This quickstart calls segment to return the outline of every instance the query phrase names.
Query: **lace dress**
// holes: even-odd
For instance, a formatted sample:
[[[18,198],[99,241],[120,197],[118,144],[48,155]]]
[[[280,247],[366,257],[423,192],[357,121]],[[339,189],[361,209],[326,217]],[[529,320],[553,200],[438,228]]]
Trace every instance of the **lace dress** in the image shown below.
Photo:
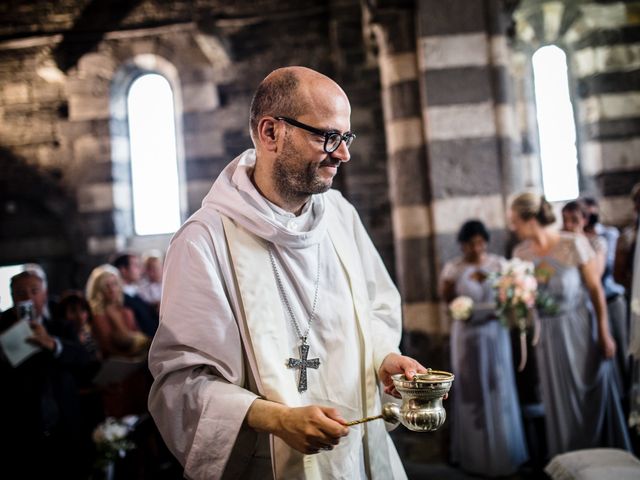
[[[597,325],[591,301],[582,281],[580,266],[592,259],[594,252],[584,237],[562,232],[560,240],[547,254],[540,256],[535,254],[529,241],[519,244],[514,251],[514,256],[534,262],[540,287],[553,297],[558,308],[554,315],[540,314],[541,327],[539,343],[536,348],[536,358],[544,407],[548,452],[549,456],[577,449],[601,447],[631,448],[622,408],[614,363],[602,356],[598,342]]]
[[[456,377],[451,395],[453,404],[452,421],[452,460],[466,471],[489,477],[513,474],[528,457],[512,367],[511,347],[508,332],[495,316],[494,294],[489,274],[500,271],[502,258],[489,254],[487,259],[481,266],[468,264],[459,259],[446,263],[440,279],[455,283],[456,295],[464,295],[472,298],[476,307],[472,317],[465,321],[454,321],[451,330],[451,353],[452,369]]]

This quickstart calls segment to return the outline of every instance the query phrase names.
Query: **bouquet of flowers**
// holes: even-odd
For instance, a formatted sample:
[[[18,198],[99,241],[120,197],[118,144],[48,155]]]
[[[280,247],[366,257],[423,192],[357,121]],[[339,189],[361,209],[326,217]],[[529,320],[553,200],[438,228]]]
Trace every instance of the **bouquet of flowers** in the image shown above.
[[[472,315],[474,302],[470,297],[466,296],[457,296],[449,305],[449,310],[453,319],[465,321],[469,319]]]
[[[538,300],[542,301],[542,297],[539,293],[537,280],[533,263],[514,258],[504,264],[494,284],[496,291],[497,314],[508,327],[517,329],[520,335],[521,359],[518,371],[522,371],[526,364],[526,335],[528,327],[533,327],[532,345],[537,344],[539,331],[536,308]]]
[[[97,426],[93,432],[92,437],[97,449],[97,464],[101,467],[106,467],[114,462],[117,458],[124,458],[126,452],[135,448],[134,442],[128,438],[129,434],[133,429],[139,418],[133,414],[119,419],[111,417],[106,418],[104,422]]]

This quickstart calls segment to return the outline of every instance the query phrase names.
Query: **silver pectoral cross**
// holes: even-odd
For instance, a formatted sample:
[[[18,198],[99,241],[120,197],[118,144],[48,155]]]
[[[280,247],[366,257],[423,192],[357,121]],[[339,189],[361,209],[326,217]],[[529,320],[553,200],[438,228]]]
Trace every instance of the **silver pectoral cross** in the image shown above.
[[[301,393],[307,390],[307,368],[319,369],[320,363],[319,358],[307,360],[309,349],[309,345],[303,342],[299,347],[300,353],[300,359],[288,358],[287,367],[292,368],[299,368],[300,370],[298,386],[298,391]]]

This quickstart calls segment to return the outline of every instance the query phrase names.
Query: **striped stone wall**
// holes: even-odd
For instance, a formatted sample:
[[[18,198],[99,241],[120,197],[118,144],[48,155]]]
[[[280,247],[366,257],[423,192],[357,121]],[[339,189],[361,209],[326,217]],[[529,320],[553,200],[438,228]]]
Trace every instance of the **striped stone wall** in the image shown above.
[[[506,238],[504,197],[518,180],[513,160],[519,146],[508,65],[508,53],[503,21],[497,1],[453,0],[443,7],[441,1],[420,1],[418,12],[418,57],[423,117],[425,121],[432,196],[433,236],[436,268],[440,270],[444,262],[459,254],[459,247],[455,239],[459,228],[466,220],[475,218],[484,222],[492,234],[490,250],[503,254]]]
[[[386,135],[398,282],[404,299],[405,343],[421,345],[415,350],[440,352],[442,361],[447,361],[443,338],[448,333],[448,321],[437,294],[438,276],[444,262],[459,254],[459,246],[455,240],[458,230],[464,221],[475,217],[485,222],[492,234],[491,250],[504,254],[507,237],[505,226],[505,195],[524,184],[524,175],[519,167],[521,140],[516,123],[512,77],[505,31],[508,24],[498,1],[454,0],[446,3],[426,0],[417,3],[413,8],[384,8],[375,12],[375,29],[380,49],[379,57]]]
[[[618,25],[610,25],[605,29],[589,32],[574,43],[573,67],[580,101],[579,107],[583,141],[581,147],[583,173],[590,181],[590,188],[604,198],[603,213],[611,223],[622,225],[632,219],[631,205],[628,195],[633,185],[640,180],[640,3],[636,3],[635,12],[625,11],[626,15],[620,17]]]
[[[179,140],[184,218],[197,209],[219,173],[230,160],[252,145],[248,130],[248,107],[256,86],[273,69],[287,65],[306,65],[337,79],[352,100],[352,127],[359,135],[351,150],[353,161],[346,165],[335,184],[356,207],[390,271],[394,271],[394,243],[392,235],[386,155],[378,67],[375,52],[366,50],[362,6],[358,0],[232,2],[175,0],[170,7],[159,9],[150,2],[139,2],[146,7],[111,6],[76,0],[64,0],[53,5],[24,1],[25,7],[0,19],[0,178],[16,183],[16,189],[0,189],[0,265],[23,262],[47,263],[52,255],[71,267],[59,276],[67,281],[51,283],[53,288],[82,287],[89,271],[122,247],[141,252],[166,245],[170,236],[133,236],[128,131],[125,98],[130,83],[139,73],[158,72],[168,79],[175,95]],[[65,202],[65,237],[58,236],[60,207],[46,221],[35,214],[26,216],[16,198],[22,188],[44,205],[49,201],[40,185],[52,183],[58,193],[51,203]],[[41,182],[26,181],[25,170]],[[16,177],[25,178],[22,183],[12,181]]]
[[[107,34],[96,50],[81,57],[76,68],[71,69],[66,81],[69,106],[69,115],[63,140],[73,146],[74,158],[83,168],[77,180],[78,208],[83,217],[88,254],[93,257],[106,257],[122,248],[144,251],[145,244],[138,244],[133,228],[132,201],[126,96],[132,81],[140,74],[152,72],[161,74],[170,82],[174,95],[177,130],[181,134],[183,122],[194,115],[203,115],[218,108],[217,90],[212,80],[212,69],[203,53],[193,41],[196,25],[188,23],[157,29],[142,30],[125,34],[117,32]],[[186,139],[180,134],[177,143],[179,156],[180,176],[184,194],[182,212],[183,219],[200,204],[204,187],[193,194],[194,184],[189,182],[189,175],[193,175],[193,164],[200,159],[193,151],[206,149],[211,156],[220,145],[210,140],[198,137],[199,129],[190,128]],[[146,238],[146,246],[162,249],[167,245],[169,236]]]
[[[436,276],[436,267],[433,261],[433,234],[431,204],[431,186],[428,180],[430,175],[425,138],[425,127],[421,109],[419,77],[413,10],[389,10],[377,16],[375,30],[380,48],[379,59],[388,161],[388,166],[393,227],[395,245],[397,279],[404,301],[404,329],[409,332],[417,331],[428,332],[438,331],[440,318],[437,305]]]

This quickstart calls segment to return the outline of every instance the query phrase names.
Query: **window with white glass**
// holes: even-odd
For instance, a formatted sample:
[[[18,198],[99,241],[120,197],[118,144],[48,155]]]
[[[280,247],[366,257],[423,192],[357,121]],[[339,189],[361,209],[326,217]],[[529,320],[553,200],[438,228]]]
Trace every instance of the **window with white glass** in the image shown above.
[[[0,312],[1,312],[13,306],[10,287],[10,282],[12,277],[24,271],[24,265],[9,265],[0,267]]]
[[[574,113],[569,93],[567,58],[563,50],[553,44],[539,48],[532,57],[534,77],[535,97],[539,136],[542,178],[544,193],[548,201],[563,201],[577,198],[579,194],[578,171],[578,161],[576,143],[576,131]]]
[[[129,134],[134,230],[137,235],[152,235],[174,233],[181,225],[180,184],[176,143],[176,129],[173,91],[169,82],[161,74],[149,73],[138,77],[132,82],[127,95],[127,111]]]

